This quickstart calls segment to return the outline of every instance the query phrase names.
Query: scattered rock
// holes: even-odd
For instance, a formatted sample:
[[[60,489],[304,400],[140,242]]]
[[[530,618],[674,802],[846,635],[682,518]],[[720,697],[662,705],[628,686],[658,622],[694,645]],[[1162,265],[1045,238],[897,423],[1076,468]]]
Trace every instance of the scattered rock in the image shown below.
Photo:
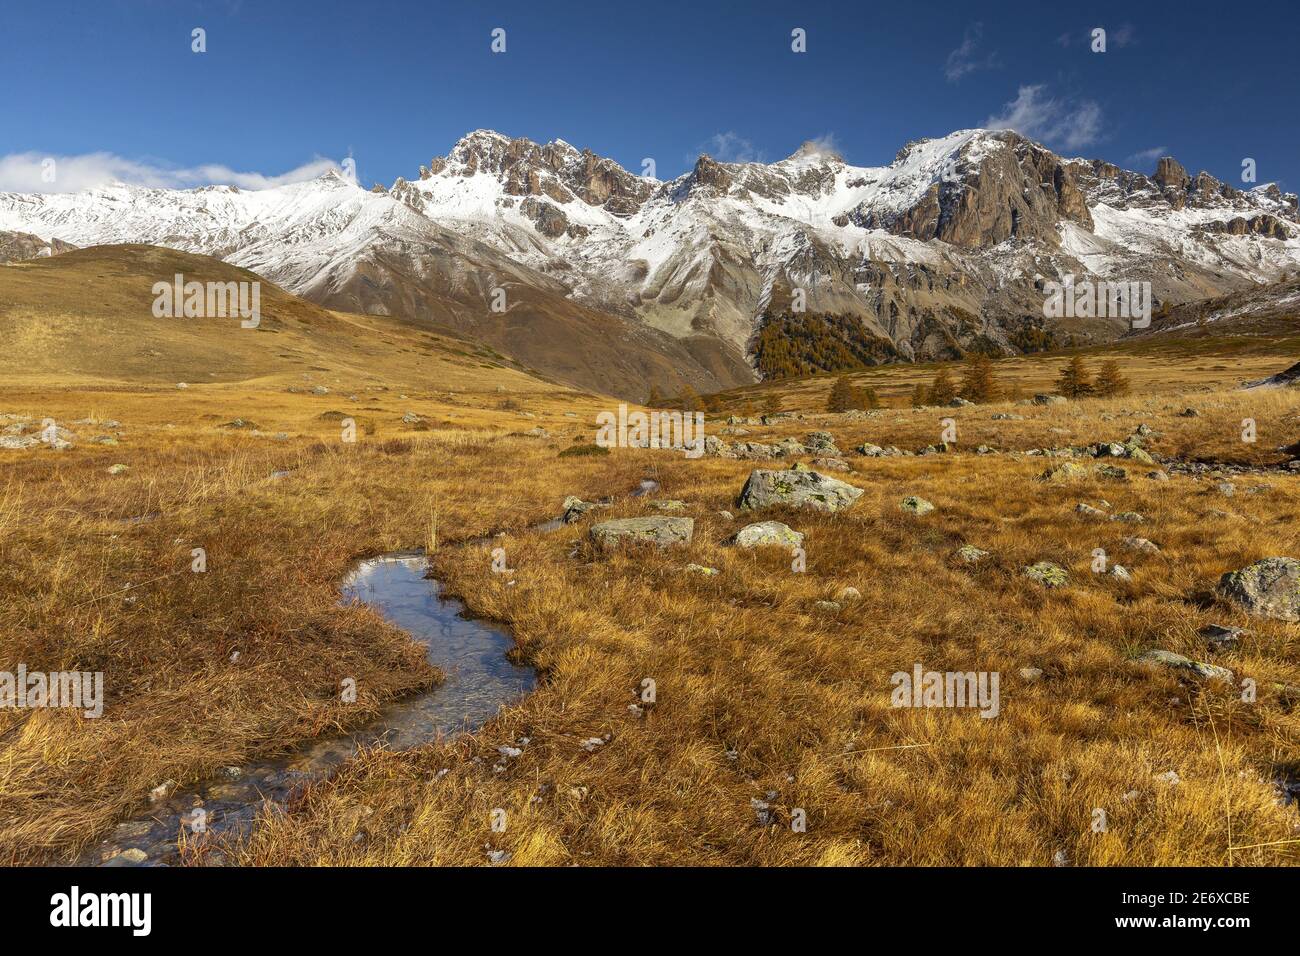
[[[792,470],[778,471],[754,470],[741,490],[737,503],[742,510],[752,510],[776,506],[784,506],[828,512],[836,512],[850,508],[863,493],[861,489],[842,481],[811,471],[804,472]]]
[[[838,458],[816,458],[811,463],[811,468],[827,471],[832,471],[847,472],[851,470],[847,462]]]
[[[1135,659],[1139,664],[1161,666],[1191,673],[1198,677],[1225,681],[1230,683],[1234,681],[1233,671],[1217,666],[1195,661],[1181,655],[1165,650],[1156,649],[1144,652]]]
[[[708,567],[693,563],[686,565],[685,571],[698,574],[704,576],[714,576],[721,572],[717,569]]]
[[[861,593],[856,587],[848,586],[840,590],[835,599],[843,604],[851,601],[856,601],[861,599]]]
[[[1109,516],[1102,510],[1081,502],[1076,505],[1074,512],[1082,517],[1100,519],[1108,518]]]
[[[831,433],[824,431],[814,431],[807,436],[804,443],[809,453],[821,454],[833,457],[840,457],[840,452]]]
[[[627,543],[640,544],[652,544],[659,547],[689,544],[693,536],[694,519],[687,517],[656,516],[615,519],[602,522],[593,526],[589,533],[591,540],[601,548],[606,549]]]
[[[790,549],[802,546],[804,535],[777,521],[767,521],[748,525],[739,531],[732,540],[735,545],[744,548],[751,548],[763,546],[778,546]]]
[[[575,496],[569,496],[564,499],[560,521],[568,525],[577,521],[593,509],[610,507],[606,504],[587,502]]]
[[[900,503],[900,508],[904,511],[919,516],[927,514],[934,511],[935,507],[932,503],[925,499],[917,496],[906,496]]]
[[[1044,674],[1042,669],[1035,667],[1026,667],[1019,670],[1020,677],[1027,682],[1033,683],[1041,680]]]
[[[1140,537],[1127,536],[1122,539],[1123,544],[1131,550],[1147,553],[1157,553],[1161,550],[1157,545],[1147,539]]]
[[[968,544],[961,547],[956,553],[961,560],[967,563],[977,563],[989,555],[989,552]]]
[[[1039,476],[1039,480],[1054,482],[1079,480],[1088,477],[1088,471],[1084,466],[1070,461],[1065,461],[1050,467]]]
[[[1046,588],[1057,588],[1065,586],[1069,583],[1068,573],[1065,569],[1054,563],[1046,561],[1042,561],[1021,570],[1023,574]]]
[[[1300,561],[1287,557],[1271,557],[1260,560],[1242,570],[1225,573],[1220,580],[1218,588],[1221,594],[1239,604],[1250,614],[1288,622],[1300,621]]]
[[[119,464],[114,464],[109,467],[108,472],[111,475],[117,475],[122,474],[128,471],[129,467],[125,464],[117,463]]]
[[[1224,650],[1235,649],[1238,645],[1241,637],[1252,635],[1251,631],[1239,627],[1211,624],[1200,629],[1198,633],[1207,643],[1212,650]]]

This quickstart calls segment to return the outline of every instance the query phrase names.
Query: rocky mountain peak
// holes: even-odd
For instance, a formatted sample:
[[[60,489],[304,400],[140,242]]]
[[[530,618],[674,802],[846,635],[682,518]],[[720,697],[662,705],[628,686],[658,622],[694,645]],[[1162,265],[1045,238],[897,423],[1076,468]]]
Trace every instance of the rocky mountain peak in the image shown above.
[[[1185,168],[1172,157],[1166,156],[1159,159],[1152,179],[1163,188],[1173,188],[1182,189],[1186,187],[1191,180]]]

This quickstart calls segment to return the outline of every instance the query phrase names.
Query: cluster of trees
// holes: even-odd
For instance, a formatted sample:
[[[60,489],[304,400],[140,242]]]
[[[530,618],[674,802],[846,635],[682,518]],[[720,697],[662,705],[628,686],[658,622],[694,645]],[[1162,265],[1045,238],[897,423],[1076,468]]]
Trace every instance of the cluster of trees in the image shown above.
[[[819,372],[848,370],[876,364],[896,353],[892,342],[872,336],[857,317],[829,314],[783,313],[768,318],[759,330],[755,345],[755,362],[764,379],[772,380],[814,374]]]
[[[826,408],[828,412],[840,412],[878,408],[881,405],[875,389],[869,386],[854,386],[846,376],[840,376],[835,380],[829,395]]]
[[[1103,363],[1095,378],[1081,356],[1075,355],[1062,370],[1056,387],[1060,394],[1070,398],[1097,397],[1112,397],[1127,394],[1130,388],[1130,382],[1122,373],[1116,361],[1108,360]]]
[[[991,358],[983,354],[972,354],[967,358],[960,382],[955,382],[946,367],[941,367],[928,387],[920,382],[914,387],[911,404],[915,407],[930,405],[947,405],[959,397],[977,404],[993,402],[1006,397],[1002,387],[995,377]]]
[[[967,356],[959,380],[955,380],[947,367],[940,367],[930,384],[916,383],[910,400],[913,407],[947,405],[959,397],[978,405],[1018,397],[1018,387],[1004,388],[995,376],[992,358],[982,353]],[[1058,393],[1070,398],[1122,396],[1130,391],[1130,383],[1115,360],[1104,361],[1095,376],[1082,357],[1075,355],[1061,372],[1057,384]],[[827,401],[827,412],[839,412],[880,408],[881,403],[875,389],[869,386],[854,386],[846,375],[839,375],[834,382]],[[644,404],[648,407],[677,409],[687,412],[703,411],[714,415],[723,411],[723,403],[717,394],[701,396],[688,383],[676,397],[665,396],[653,385]],[[761,401],[762,413],[772,415],[782,411],[781,396],[770,390]],[[747,396],[737,411],[748,417],[758,414],[752,398]]]

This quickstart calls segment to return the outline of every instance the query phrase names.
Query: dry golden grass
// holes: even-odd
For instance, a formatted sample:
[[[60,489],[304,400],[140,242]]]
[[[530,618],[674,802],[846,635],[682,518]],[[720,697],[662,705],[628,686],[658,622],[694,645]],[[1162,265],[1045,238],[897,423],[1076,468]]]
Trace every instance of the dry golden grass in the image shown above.
[[[172,392],[27,387],[0,391],[0,412],[122,421],[120,446],[0,452],[0,653],[6,665],[105,671],[106,716],[90,721],[59,711],[0,714],[0,859],[23,863],[65,858],[144,807],[147,790],[169,777],[182,783],[365,720],[383,701],[436,680],[417,646],[366,608],[338,606],[338,581],[354,556],[424,544],[437,513],[436,571],[475,613],[508,622],[541,685],[474,735],[402,753],[368,752],[260,827],[233,858],[247,864],[483,864],[489,848],[510,850],[512,864],[1049,864],[1058,851],[1074,864],[1283,864],[1300,862],[1300,814],[1279,804],[1273,778],[1297,770],[1300,716],[1266,691],[1251,705],[1230,688],[1134,667],[1131,654],[1154,646],[1207,659],[1195,632],[1207,622],[1244,624],[1255,635],[1215,661],[1260,681],[1300,682],[1296,626],[1247,618],[1209,593],[1221,573],[1269,555],[1297,555],[1297,477],[1276,472],[1242,479],[1229,499],[1209,480],[1148,481],[1132,466],[1130,482],[1039,483],[1045,458],[968,453],[981,442],[1006,451],[1124,438],[1142,420],[1155,427],[1154,452],[1264,465],[1282,459],[1274,448],[1296,440],[1296,392],[1186,394],[1187,366],[1165,361],[1144,369],[1136,396],[1016,411],[1023,421],[990,421],[998,407],[885,411],[871,419],[815,418],[752,431],[758,440],[829,427],[845,452],[864,440],[912,449],[938,441],[941,416],[958,419],[960,453],[919,458],[851,459],[862,499],[842,516],[764,512],[807,534],[807,573],[794,573],[784,551],[739,551],[722,543],[748,520],[722,518],[754,463],[621,449],[606,457],[558,458],[571,441],[591,441],[593,414],[609,403],[511,379],[509,397],[536,418],[502,408],[491,371],[477,393],[406,384],[359,394],[359,403],[237,383]],[[610,516],[658,513],[625,493],[649,473],[697,519],[689,548],[595,556],[583,544],[590,519],[548,534],[529,527],[556,514],[564,495],[617,497]],[[917,663],[930,670],[1001,672],[1001,715],[891,708],[889,675]],[[1143,526],[1079,520],[1072,507],[1101,499],[1149,518]],[[1068,567],[1071,586],[1044,592],[1017,572],[1038,559]],[[515,585],[489,572],[488,546],[465,542],[502,530]],[[352,409],[373,429],[346,446],[326,412]],[[1095,547],[1134,570],[1129,584],[1089,573]],[[897,508],[905,494],[927,497],[939,510],[917,519]],[[493,772],[497,746],[530,740],[504,773]],[[655,680],[657,701],[642,717],[631,711],[645,677]],[[1131,554],[1120,542],[1129,533],[1159,542],[1160,555]],[[217,428],[238,415],[287,440]],[[834,613],[816,608],[848,585],[863,595]],[[965,542],[993,552],[975,568],[952,558]],[[341,676],[358,678],[359,705],[338,701]],[[188,573],[192,546],[207,548],[209,572]],[[1257,420],[1258,443],[1239,441],[1240,418]],[[420,432],[399,421],[409,407],[432,423]],[[775,825],[758,824],[753,799],[771,803]],[[682,570],[690,561],[721,570],[707,579]],[[790,831],[794,808],[807,811],[807,833]],[[1107,811],[1108,832],[1091,832],[1094,809]],[[490,828],[494,808],[509,813],[504,833]],[[1171,788],[1154,777],[1173,769],[1183,782]],[[1022,667],[1042,668],[1041,682],[1020,679]],[[540,424],[552,438],[519,435]]]

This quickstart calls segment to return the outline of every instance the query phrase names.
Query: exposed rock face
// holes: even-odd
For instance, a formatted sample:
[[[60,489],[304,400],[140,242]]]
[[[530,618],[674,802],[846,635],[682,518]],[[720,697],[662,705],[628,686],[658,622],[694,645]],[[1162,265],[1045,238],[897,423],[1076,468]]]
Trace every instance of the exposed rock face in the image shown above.
[[[545,196],[561,204],[577,201],[604,208],[613,215],[626,217],[635,213],[657,185],[652,181],[633,175],[611,160],[596,155],[590,150],[579,150],[561,140],[541,145],[524,138],[511,138],[491,131],[479,130],[464,137],[445,158],[435,158],[429,168],[431,176],[447,173],[467,177],[481,171],[496,175],[503,181],[507,194],[519,196]]]
[[[1156,170],[1152,178],[1163,189],[1185,190],[1191,180],[1185,169],[1172,157],[1167,156],[1159,158]]]
[[[657,516],[615,519],[593,525],[589,533],[591,540],[602,549],[614,548],[624,544],[650,544],[660,547],[689,544],[693,536],[694,519],[687,517]]]
[[[737,547],[750,548],[765,546],[777,546],[789,549],[800,547],[804,539],[804,535],[777,521],[766,521],[749,525],[742,529],[734,536],[733,542]]]
[[[864,209],[856,218],[865,228],[880,228],[921,240],[937,239],[962,248],[986,248],[1010,238],[1037,239],[1054,246],[1059,245],[1058,221],[1074,222],[1091,232],[1094,223],[1073,171],[1056,155],[1008,130],[971,143],[959,153],[949,181],[934,182],[919,202],[895,216]],[[904,162],[916,144],[909,144],[898,156]]]
[[[1287,557],[1271,557],[1258,561],[1242,570],[1225,573],[1220,580],[1219,591],[1226,597],[1242,606],[1252,615],[1290,622],[1300,621],[1300,561]]]
[[[58,239],[47,241],[29,233],[0,231],[0,263],[52,256],[75,249],[76,246]]]
[[[784,471],[754,470],[741,490],[737,503],[742,510],[755,510],[769,507],[782,506],[828,512],[837,512],[850,508],[863,493],[861,489],[839,480],[811,471],[788,470]]]
[[[521,211],[536,223],[537,230],[544,235],[553,238],[564,234],[570,226],[566,216],[561,210],[551,203],[539,200],[531,196],[522,202],[520,207]]]

